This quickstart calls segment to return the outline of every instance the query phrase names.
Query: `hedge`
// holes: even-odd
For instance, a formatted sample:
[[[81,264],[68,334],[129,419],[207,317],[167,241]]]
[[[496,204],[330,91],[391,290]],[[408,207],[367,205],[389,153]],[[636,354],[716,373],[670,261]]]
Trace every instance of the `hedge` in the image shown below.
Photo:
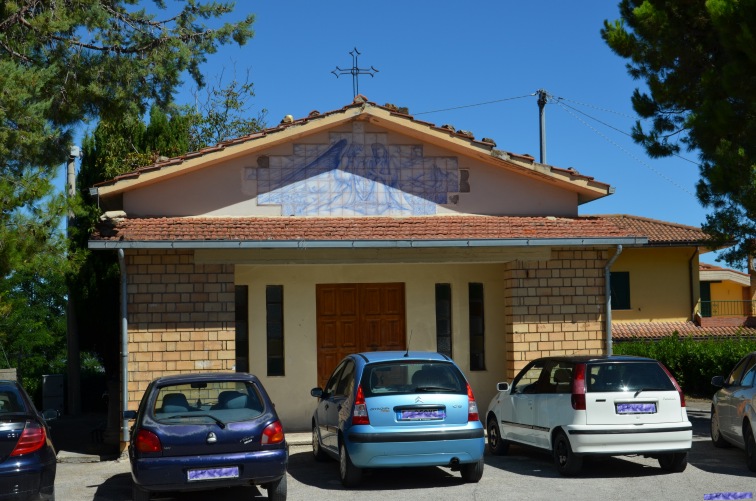
[[[710,383],[713,376],[720,375],[727,376],[736,363],[746,354],[756,350],[756,339],[743,337],[733,338],[710,338],[703,340],[697,340],[690,337],[681,337],[676,331],[673,335],[657,340],[639,340],[615,342],[613,346],[613,353],[617,355],[633,355],[653,358],[663,363],[675,377],[687,396],[710,398],[716,390]]]

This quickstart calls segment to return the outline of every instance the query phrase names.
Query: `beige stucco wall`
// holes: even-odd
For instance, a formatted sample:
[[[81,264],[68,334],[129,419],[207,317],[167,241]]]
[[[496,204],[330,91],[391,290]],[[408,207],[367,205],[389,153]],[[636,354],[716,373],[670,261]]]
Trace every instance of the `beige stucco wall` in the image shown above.
[[[258,188],[250,173],[258,168],[259,156],[284,157],[283,165],[290,171],[293,166],[301,165],[302,159],[293,157],[295,144],[285,144],[237,158],[225,160],[197,171],[182,173],[167,182],[151,184],[125,192],[123,196],[123,210],[132,217],[151,216],[279,216],[283,213],[280,205],[258,205]],[[457,202],[436,205],[436,214],[454,213],[498,215],[543,215],[569,217],[577,215],[577,195],[536,178],[525,176],[467,157],[458,156],[435,146],[424,145],[421,152],[426,159],[445,162],[448,157],[456,159],[457,169],[469,171],[469,192],[454,193]],[[365,124],[365,134],[386,133],[388,145],[420,146],[418,140],[382,130],[370,124]],[[299,140],[295,145],[327,145],[331,139],[328,133],[319,133]],[[346,124],[332,133],[352,134],[352,124]],[[402,179],[394,179],[398,184]]]
[[[285,427],[290,430],[309,429],[312,411],[316,403],[309,393],[311,388],[317,385],[315,283],[360,283],[405,282],[406,320],[406,336],[410,349],[435,351],[435,283],[450,283],[452,290],[452,355],[469,379],[482,413],[495,392],[495,383],[505,378],[506,364],[504,358],[505,319],[502,310],[505,293],[504,264],[466,265],[377,265],[370,266],[347,265],[257,266],[236,266],[236,284],[249,286],[250,359],[250,371],[258,376],[275,401],[278,412],[285,417]],[[265,285],[284,285],[284,308],[286,375],[282,377],[266,377],[265,324]],[[484,283],[485,319],[486,371],[469,371],[467,292],[470,282]]]
[[[693,248],[626,248],[613,265],[612,271],[629,271],[630,283],[630,297],[631,309],[627,310],[612,309],[612,322],[624,322],[685,321],[691,319],[694,307],[700,296],[698,276],[698,255]]]

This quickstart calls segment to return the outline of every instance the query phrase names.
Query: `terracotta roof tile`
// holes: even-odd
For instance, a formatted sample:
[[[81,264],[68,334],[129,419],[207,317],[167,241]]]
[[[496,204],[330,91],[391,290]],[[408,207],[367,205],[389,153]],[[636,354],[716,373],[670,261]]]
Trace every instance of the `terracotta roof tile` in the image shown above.
[[[368,240],[374,241],[399,240],[540,239],[619,238],[635,236],[626,230],[603,218],[508,217],[502,216],[430,216],[401,218],[381,217],[248,217],[184,218],[180,217],[116,219],[108,223],[99,224],[91,240],[144,242],[149,241],[335,241]]]
[[[704,339],[710,337],[736,337],[741,336],[756,337],[756,329],[752,328],[735,326],[719,326],[701,327],[690,321],[684,322],[654,322],[612,323],[612,338],[616,341],[643,340],[654,340],[669,336],[676,332],[682,337],[690,336],[697,339]]]
[[[619,214],[617,215],[597,215],[585,217],[595,217],[610,220],[620,228],[624,229],[632,234],[648,237],[648,246],[689,245],[701,246],[709,241],[709,237],[700,228],[636,216]]]

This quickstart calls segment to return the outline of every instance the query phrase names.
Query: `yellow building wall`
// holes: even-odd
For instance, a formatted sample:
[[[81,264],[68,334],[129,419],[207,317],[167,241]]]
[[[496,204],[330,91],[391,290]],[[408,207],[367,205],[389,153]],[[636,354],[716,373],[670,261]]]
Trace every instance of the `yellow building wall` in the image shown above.
[[[630,290],[630,309],[626,310],[612,309],[612,322],[688,321],[692,318],[694,307],[700,296],[698,276],[698,255],[693,248],[625,248],[611,268],[611,272],[629,272]]]
[[[312,412],[317,402],[309,393],[317,384],[316,284],[403,282],[405,286],[406,320],[406,339],[411,350],[436,351],[435,301],[435,283],[450,283],[452,291],[452,357],[466,375],[473,389],[480,412],[484,413],[496,390],[496,383],[506,379],[505,348],[505,269],[503,264],[446,265],[442,264],[378,264],[370,266],[356,265],[310,265],[280,266],[236,265],[235,284],[249,286],[249,370],[258,376],[274,400],[287,430],[309,430]],[[267,285],[282,285],[284,293],[284,328],[285,376],[267,377],[265,291]],[[472,282],[482,283],[484,287],[486,371],[469,371],[468,302],[468,284]]]
[[[734,282],[728,281],[721,282],[713,282],[710,284],[711,298],[712,301],[742,301],[744,298],[744,288],[747,292],[748,288]]]

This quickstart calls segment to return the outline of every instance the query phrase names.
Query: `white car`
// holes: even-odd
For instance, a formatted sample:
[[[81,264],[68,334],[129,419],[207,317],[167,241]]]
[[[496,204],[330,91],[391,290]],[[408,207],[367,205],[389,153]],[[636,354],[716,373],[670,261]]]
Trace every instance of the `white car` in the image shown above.
[[[729,445],[734,445],[746,451],[746,464],[751,471],[756,471],[756,441],[755,437],[756,427],[756,377],[756,352],[752,352],[742,358],[732,370],[726,380],[721,376],[715,376],[712,380],[712,385],[720,389],[715,394],[712,400],[711,417],[711,437],[713,444],[717,447],[725,447]]]
[[[686,468],[688,453],[692,445],[692,425],[688,419],[683,392],[674,378],[662,364],[653,359],[627,356],[561,356],[536,359],[523,368],[511,383],[503,382],[497,385],[498,393],[491,401],[486,416],[489,449],[493,454],[507,454],[510,443],[534,447],[552,453],[558,471],[563,475],[575,475],[582,467],[583,457],[587,455],[640,455],[657,458],[661,467],[666,471],[681,472]]]

